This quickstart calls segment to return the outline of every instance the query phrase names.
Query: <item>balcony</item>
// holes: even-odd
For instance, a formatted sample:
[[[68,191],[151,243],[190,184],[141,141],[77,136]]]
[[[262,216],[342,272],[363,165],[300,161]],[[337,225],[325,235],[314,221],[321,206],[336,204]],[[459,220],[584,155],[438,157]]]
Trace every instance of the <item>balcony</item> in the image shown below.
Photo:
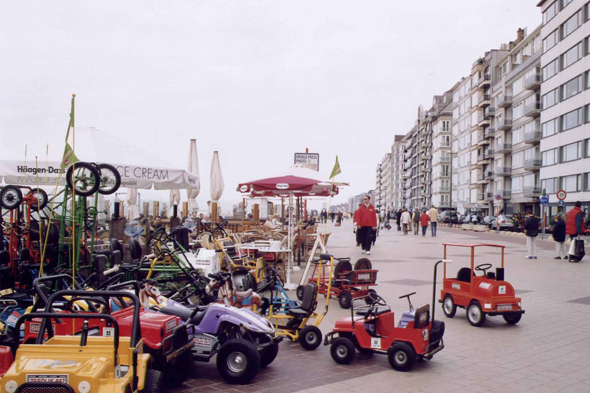
[[[488,192],[484,193],[484,200],[491,201],[495,200],[494,199],[494,193],[492,192]]]
[[[451,157],[449,156],[443,156],[440,158],[440,162],[447,163],[451,161]]]
[[[511,197],[511,191],[509,190],[504,190],[503,192],[502,190],[502,195],[503,199],[510,199]]]
[[[481,193],[482,194],[477,194],[477,200],[479,201],[483,201],[485,197],[485,194]]]
[[[485,145],[491,143],[484,137],[486,136],[482,133],[480,134],[478,134],[478,145]]]
[[[511,153],[512,149],[512,144],[497,144],[496,147],[496,154],[504,154]]]
[[[501,108],[507,108],[511,106],[512,104],[512,96],[508,96],[506,95],[504,96],[499,96],[497,100],[496,101],[496,105]]]
[[[441,186],[440,188],[440,192],[447,192],[447,193],[451,191],[449,190],[451,190],[449,186]]]
[[[411,161],[407,161],[404,165],[404,169],[406,169],[406,170],[411,168],[413,166],[413,162],[410,160]]]
[[[525,89],[530,90],[534,90],[540,87],[541,83],[541,75],[540,73],[536,73],[526,78],[525,83]]]
[[[494,154],[494,150],[490,149],[489,149],[484,152],[484,159],[493,159]]]
[[[496,176],[510,176],[512,168],[510,167],[497,167],[495,172],[496,174]]]
[[[527,197],[539,197],[541,194],[541,188],[538,186],[528,186],[524,187],[524,196]]]
[[[543,134],[539,131],[530,131],[525,133],[524,138],[525,143],[530,144],[536,144],[540,143],[541,138]]]
[[[486,119],[490,119],[490,118],[494,117],[495,113],[495,108],[490,106],[484,110],[484,116]]]
[[[484,172],[484,178],[487,180],[493,180],[494,178],[494,172],[492,171],[488,171]]]
[[[411,171],[405,171],[403,174],[403,178],[410,178],[412,175]]]
[[[497,122],[496,127],[499,130],[506,131],[511,129],[512,127],[512,120],[510,119],[505,119]]]
[[[490,105],[490,95],[488,94],[483,94],[483,95],[479,97],[478,103],[478,107],[482,108],[483,107],[489,105]]]
[[[490,124],[490,119],[482,115],[478,117],[478,121],[477,126],[480,127],[489,126]]]
[[[482,78],[480,78],[478,86],[481,87],[485,86],[486,85],[490,85],[491,81],[491,74],[484,74]]]
[[[541,110],[541,103],[539,102],[535,102],[528,105],[524,108],[524,115],[528,117],[536,118],[536,117],[540,116]]]
[[[486,130],[485,128],[484,137],[486,139],[493,139],[495,135],[495,129],[491,128],[487,128]]]
[[[478,173],[477,176],[477,184],[483,184],[487,183],[487,179],[486,181],[485,176],[483,173]]]
[[[540,159],[532,159],[526,160],[525,158],[524,165],[524,169],[527,170],[532,171],[536,171],[540,169],[542,165],[542,160]]]

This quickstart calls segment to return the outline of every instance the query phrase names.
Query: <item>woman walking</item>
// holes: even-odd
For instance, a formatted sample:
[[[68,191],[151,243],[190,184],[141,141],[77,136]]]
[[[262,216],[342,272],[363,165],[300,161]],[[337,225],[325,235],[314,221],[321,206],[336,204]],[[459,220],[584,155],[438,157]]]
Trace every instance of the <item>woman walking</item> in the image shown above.
[[[430,221],[430,217],[427,213],[425,209],[421,214],[420,218],[420,222],[422,229],[422,236],[425,237],[426,235],[428,226]]]

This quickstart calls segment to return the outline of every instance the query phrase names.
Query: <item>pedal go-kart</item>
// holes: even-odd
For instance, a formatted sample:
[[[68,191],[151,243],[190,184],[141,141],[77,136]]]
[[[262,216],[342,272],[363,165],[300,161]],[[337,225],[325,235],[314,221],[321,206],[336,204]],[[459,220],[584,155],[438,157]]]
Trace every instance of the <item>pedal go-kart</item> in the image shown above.
[[[515,291],[512,285],[505,280],[504,259],[504,252],[505,246],[501,245],[485,244],[468,245],[462,244],[450,244],[444,243],[444,258],[447,258],[447,247],[454,247],[469,248],[471,252],[471,268],[463,267],[458,271],[456,278],[447,278],[445,264],[444,269],[443,287],[440,294],[443,311],[447,317],[454,318],[457,307],[466,309],[467,319],[471,325],[478,327],[483,325],[487,315],[491,316],[502,315],[506,322],[513,325],[519,322],[525,312],[521,306],[521,298],[515,296]],[[482,247],[501,248],[501,267],[496,268],[496,272],[486,272],[493,267],[489,262],[474,266],[475,256],[475,249]],[[476,275],[475,271],[481,271],[482,275]]]
[[[428,304],[415,310],[410,300],[410,296],[416,292],[399,297],[408,299],[409,311],[404,312],[396,327],[394,323],[394,313],[384,299],[372,291],[366,298],[354,299],[350,318],[344,318],[336,322],[334,330],[326,335],[323,345],[331,345],[330,352],[333,360],[340,364],[348,364],[353,361],[357,350],[362,353],[370,353],[387,354],[390,365],[397,371],[410,371],[418,359],[430,360],[433,356],[444,348],[443,338],[445,327],[444,322],[434,320],[434,302],[431,320]],[[368,304],[354,308],[354,302],[365,300]],[[436,281],[434,281],[433,296],[435,292]]]
[[[143,352],[143,342],[141,338],[139,316],[139,300],[132,293],[116,291],[96,291],[92,296],[115,296],[130,299],[134,304],[131,333],[128,337],[121,336],[119,323],[112,315],[97,313],[71,313],[67,314],[46,312],[25,314],[19,319],[14,330],[15,342],[19,341],[20,326],[28,320],[42,319],[38,337],[34,344],[17,344],[16,355],[6,347],[0,347],[0,370],[7,370],[0,380],[1,390],[9,393],[20,392],[75,392],[80,393],[99,392],[163,392],[161,372],[150,368],[150,355]],[[51,322],[63,319],[83,320],[81,335],[75,336],[56,336]],[[89,320],[98,320],[100,324],[108,326],[109,335],[93,336],[89,324]],[[59,296],[86,297],[90,295],[84,291],[60,291],[49,297],[49,303]],[[7,362],[12,364],[6,367]]]

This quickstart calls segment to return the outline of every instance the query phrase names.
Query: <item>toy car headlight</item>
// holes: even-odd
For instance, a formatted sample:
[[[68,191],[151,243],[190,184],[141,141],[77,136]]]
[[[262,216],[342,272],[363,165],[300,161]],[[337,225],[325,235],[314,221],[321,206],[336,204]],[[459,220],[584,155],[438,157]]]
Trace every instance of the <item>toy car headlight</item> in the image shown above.
[[[78,391],[81,393],[86,393],[90,392],[91,387],[90,383],[86,381],[83,381],[79,383],[78,387]]]
[[[16,381],[10,380],[5,385],[5,389],[7,393],[14,393],[18,387],[18,385]]]

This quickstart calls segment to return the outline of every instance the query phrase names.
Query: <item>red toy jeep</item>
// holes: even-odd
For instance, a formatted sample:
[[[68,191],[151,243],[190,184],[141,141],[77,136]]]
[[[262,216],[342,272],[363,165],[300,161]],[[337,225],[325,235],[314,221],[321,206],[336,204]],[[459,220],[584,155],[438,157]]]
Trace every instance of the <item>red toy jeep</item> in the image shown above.
[[[521,299],[515,296],[515,291],[512,285],[504,279],[504,245],[483,244],[469,245],[444,243],[444,258],[447,259],[447,247],[454,247],[471,248],[471,268],[463,267],[458,271],[456,278],[446,278],[446,263],[444,267],[444,274],[443,287],[440,298],[445,315],[450,318],[454,317],[457,307],[465,308],[468,320],[472,326],[482,326],[487,315],[491,316],[502,315],[505,321],[510,324],[517,324],[525,312],[521,307]],[[475,249],[481,247],[501,248],[501,267],[497,268],[495,273],[486,271],[492,268],[492,264],[486,263],[474,266],[475,254]],[[476,275],[475,271],[481,271],[482,275]]]

